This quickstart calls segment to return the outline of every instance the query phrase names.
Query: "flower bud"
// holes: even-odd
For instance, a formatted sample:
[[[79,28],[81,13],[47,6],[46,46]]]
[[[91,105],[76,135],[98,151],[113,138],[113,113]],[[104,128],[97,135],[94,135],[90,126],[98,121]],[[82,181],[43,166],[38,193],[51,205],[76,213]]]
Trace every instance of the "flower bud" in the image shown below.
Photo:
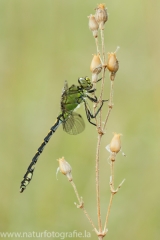
[[[72,181],[72,174],[71,173],[72,169],[70,165],[64,158],[63,156],[62,158],[60,158],[58,159],[59,165],[59,169],[62,174],[66,175],[69,181]]]
[[[121,149],[121,145],[120,136],[123,134],[120,134],[114,133],[114,135],[112,139],[110,144],[110,148],[111,152],[118,153]]]
[[[98,30],[99,26],[96,20],[94,15],[90,14],[92,15],[88,16],[89,20],[89,28],[92,32],[94,37],[97,38],[98,36]]]
[[[119,68],[119,63],[116,57],[116,52],[114,53],[110,52],[112,53],[108,53],[108,56],[107,67],[110,72],[115,74],[118,70]]]
[[[95,18],[98,24],[99,24],[99,28],[103,30],[104,29],[104,25],[107,20],[108,20],[108,15],[106,7],[105,9],[105,4],[99,4],[97,8],[96,9]]]
[[[97,82],[98,78],[98,74],[101,72],[102,68],[101,60],[100,59],[99,54],[95,55],[97,54],[93,55],[92,62],[91,60],[90,70],[92,73],[92,82],[95,83]]]

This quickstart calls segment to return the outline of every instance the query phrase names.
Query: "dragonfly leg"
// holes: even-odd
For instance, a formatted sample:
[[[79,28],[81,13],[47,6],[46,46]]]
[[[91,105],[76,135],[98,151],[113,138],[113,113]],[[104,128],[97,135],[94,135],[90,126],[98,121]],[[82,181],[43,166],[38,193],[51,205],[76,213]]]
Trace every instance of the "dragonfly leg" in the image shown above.
[[[84,102],[86,114],[87,118],[89,122],[90,123],[95,126],[97,125],[91,121],[91,118],[94,118],[91,116],[93,116],[89,109],[88,108],[86,104],[86,102]]]
[[[95,87],[94,89],[92,89],[87,91],[88,93],[92,93],[96,91]]]
[[[93,97],[95,98],[88,96],[90,95],[87,95],[88,99],[93,102],[97,103],[98,101],[96,96]]]
[[[103,79],[101,78],[96,81],[98,82],[102,80]]]
[[[98,103],[98,100],[96,96],[93,98],[88,95],[87,94],[88,99],[93,102]],[[104,102],[110,100],[108,99],[106,100],[102,100],[102,105],[103,105]],[[101,108],[102,106],[100,106],[100,110]]]
[[[86,114],[88,121],[95,126],[97,125],[91,121],[91,118],[96,118],[97,114],[98,114],[102,107],[104,102],[109,100],[102,100],[101,105],[98,109],[96,113],[95,112],[94,116],[88,108],[86,102],[84,102]]]
[[[102,100],[101,105],[95,114],[94,117],[95,118],[101,109],[103,105],[104,101],[105,102],[109,100]]]

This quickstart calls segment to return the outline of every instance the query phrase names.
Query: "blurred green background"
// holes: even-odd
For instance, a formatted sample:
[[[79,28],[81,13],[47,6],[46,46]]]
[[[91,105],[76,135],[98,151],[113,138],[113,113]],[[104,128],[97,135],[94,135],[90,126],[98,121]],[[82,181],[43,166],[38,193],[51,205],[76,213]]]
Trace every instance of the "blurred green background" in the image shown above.
[[[33,156],[45,135],[54,122],[59,112],[60,96],[65,78],[70,84],[76,84],[78,77],[91,76],[89,69],[92,56],[96,50],[94,40],[88,26],[87,16],[93,13],[98,1],[50,0],[0,0],[0,7],[0,104],[1,111],[0,126],[0,227],[0,232],[42,232],[46,230],[52,232],[71,232],[75,229],[79,232],[89,231],[93,239],[97,239],[88,221],[81,210],[76,209],[73,203],[77,201],[71,186],[65,177],[59,174],[57,182],[55,174],[58,164],[56,160],[63,155],[72,166],[74,179],[80,194],[84,198],[86,208],[97,226],[97,220],[95,190],[95,153],[97,138],[96,129],[86,121],[83,105],[79,111],[85,119],[86,129],[82,134],[75,136],[67,135],[60,126],[39,159],[32,182],[23,194],[19,193],[20,182]],[[115,176],[116,187],[126,177],[125,182],[119,193],[115,195],[109,219],[107,239],[136,240],[134,239],[158,240],[160,235],[160,189],[159,185],[160,173],[160,84],[159,77],[160,33],[159,29],[160,19],[159,11],[160,7],[160,1],[140,1],[136,0],[131,2],[125,1],[105,1],[110,16],[105,29],[105,44],[106,52],[115,51],[116,47],[120,46],[117,56],[120,63],[120,68],[117,74],[114,87],[114,105],[101,146],[100,176],[101,192],[102,220],[104,221],[110,197],[109,184],[109,167],[107,160],[109,154],[104,148],[110,141],[114,131],[123,134],[122,141],[122,147],[128,158],[118,154],[116,163]],[[105,100],[109,97],[109,80],[107,72]],[[103,108],[104,114],[107,110],[107,103]]]

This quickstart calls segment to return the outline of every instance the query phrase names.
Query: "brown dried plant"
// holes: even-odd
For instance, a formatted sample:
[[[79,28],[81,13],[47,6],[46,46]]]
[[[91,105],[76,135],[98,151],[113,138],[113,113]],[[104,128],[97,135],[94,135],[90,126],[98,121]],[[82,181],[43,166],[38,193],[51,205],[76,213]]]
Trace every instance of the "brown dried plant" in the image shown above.
[[[96,165],[95,169],[96,181],[96,192],[97,208],[97,212],[98,228],[96,227],[88,213],[84,207],[84,203],[82,197],[80,197],[75,184],[72,177],[71,170],[72,172],[71,166],[67,163],[63,157],[59,159],[59,171],[66,175],[72,186],[78,200],[78,204],[74,203],[78,208],[82,209],[97,235],[99,240],[103,239],[108,231],[107,226],[111,208],[114,195],[118,192],[119,188],[123,185],[124,180],[120,183],[117,189],[115,189],[114,184],[114,166],[117,154],[121,149],[121,143],[120,138],[121,134],[114,133],[114,135],[110,143],[106,148],[110,154],[109,161],[110,159],[110,169],[111,171],[109,184],[111,193],[110,199],[105,219],[104,225],[102,226],[101,212],[100,197],[99,168],[100,156],[100,147],[103,135],[105,134],[105,129],[111,112],[113,107],[113,89],[115,77],[117,72],[119,68],[119,63],[117,59],[116,54],[117,50],[114,52],[108,53],[108,57],[106,61],[105,42],[104,33],[105,29],[105,25],[108,19],[108,15],[107,10],[104,4],[99,4],[95,10],[95,14],[89,16],[89,29],[92,31],[96,46],[96,54],[94,54],[91,62],[90,69],[92,73],[92,83],[96,89],[96,84],[100,77],[99,76],[100,72],[102,74],[101,79],[101,85],[100,94],[98,100],[98,104],[94,102],[93,108],[94,114],[96,111],[97,105],[101,104],[105,85],[106,71],[109,71],[110,77],[110,95],[109,97],[108,110],[105,118],[102,122],[102,114],[103,108],[101,109],[99,114],[96,118],[97,131],[98,137],[96,151]],[[98,38],[98,34],[100,34],[100,41]],[[123,153],[124,157],[126,155]],[[100,44],[101,50],[99,47]]]

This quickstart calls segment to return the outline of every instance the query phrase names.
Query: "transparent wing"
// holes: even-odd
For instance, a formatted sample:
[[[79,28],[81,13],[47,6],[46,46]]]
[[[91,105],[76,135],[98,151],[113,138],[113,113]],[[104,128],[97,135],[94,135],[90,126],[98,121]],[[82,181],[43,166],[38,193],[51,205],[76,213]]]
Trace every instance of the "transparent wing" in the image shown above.
[[[62,95],[67,89],[68,91],[68,84],[67,80],[65,80],[64,85],[62,91]]]
[[[62,123],[63,125],[63,130],[69,134],[74,135],[76,135],[82,132],[85,128],[85,123],[81,115],[74,112],[68,117],[68,118],[66,122]]]

